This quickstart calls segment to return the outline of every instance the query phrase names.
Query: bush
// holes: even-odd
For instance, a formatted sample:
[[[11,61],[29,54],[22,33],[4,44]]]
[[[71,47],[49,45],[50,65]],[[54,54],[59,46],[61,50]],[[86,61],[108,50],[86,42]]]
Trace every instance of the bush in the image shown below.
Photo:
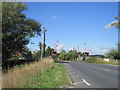
[[[111,49],[107,54],[106,52],[106,56],[107,58],[118,59],[119,55],[118,54],[118,49]]]
[[[95,57],[90,57],[92,58],[88,58],[88,59],[84,61],[89,63],[93,63],[97,62],[97,58]]]

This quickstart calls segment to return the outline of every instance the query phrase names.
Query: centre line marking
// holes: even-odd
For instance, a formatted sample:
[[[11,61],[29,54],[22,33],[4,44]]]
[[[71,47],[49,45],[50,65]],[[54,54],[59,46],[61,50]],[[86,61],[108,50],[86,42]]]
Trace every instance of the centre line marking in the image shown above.
[[[90,86],[90,82],[89,84],[85,79],[82,79],[84,83],[85,82],[88,86]]]
[[[104,70],[109,71],[108,69],[104,69]]]

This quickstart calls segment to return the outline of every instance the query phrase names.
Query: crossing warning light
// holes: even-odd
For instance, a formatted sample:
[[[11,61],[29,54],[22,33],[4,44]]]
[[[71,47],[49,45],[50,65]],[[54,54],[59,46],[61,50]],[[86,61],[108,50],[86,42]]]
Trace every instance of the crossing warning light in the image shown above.
[[[56,51],[52,51],[52,55],[57,55],[57,52]]]
[[[76,53],[79,55],[82,53],[80,52]]]
[[[85,52],[84,54],[88,56],[89,54],[89,52]]]

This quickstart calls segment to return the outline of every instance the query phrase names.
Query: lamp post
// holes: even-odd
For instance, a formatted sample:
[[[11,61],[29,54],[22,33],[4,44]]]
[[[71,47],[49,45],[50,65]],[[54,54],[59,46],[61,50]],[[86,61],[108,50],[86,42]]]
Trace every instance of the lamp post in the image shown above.
[[[42,33],[44,34],[44,38],[43,47],[43,57],[45,57],[45,32],[47,31],[44,26]]]

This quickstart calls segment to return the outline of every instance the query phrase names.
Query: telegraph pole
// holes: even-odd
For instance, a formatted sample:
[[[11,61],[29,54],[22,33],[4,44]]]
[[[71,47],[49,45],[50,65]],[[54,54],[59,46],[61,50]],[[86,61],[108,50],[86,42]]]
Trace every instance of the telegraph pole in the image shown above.
[[[43,32],[42,33],[44,34],[44,38],[43,47],[43,57],[45,57],[45,32],[48,31],[44,28],[43,27]]]

